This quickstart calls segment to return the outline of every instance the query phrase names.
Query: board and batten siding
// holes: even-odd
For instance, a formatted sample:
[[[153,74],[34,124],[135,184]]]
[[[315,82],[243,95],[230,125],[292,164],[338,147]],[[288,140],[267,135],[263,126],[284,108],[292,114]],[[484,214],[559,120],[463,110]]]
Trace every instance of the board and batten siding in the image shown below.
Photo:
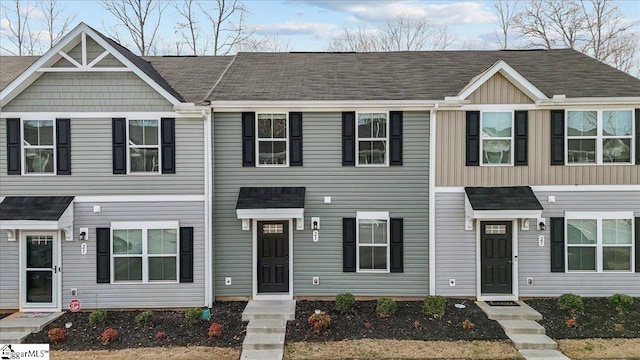
[[[19,241],[8,241],[7,232],[3,230],[0,233],[0,309],[19,309]]]
[[[500,73],[496,73],[470,95],[468,98],[473,104],[531,104],[535,102],[502,75]]]
[[[163,174],[113,175],[112,164],[112,118],[71,118],[71,175],[7,175],[6,119],[0,119],[0,196],[21,195],[41,195],[45,196],[60,195],[132,195],[155,194],[204,194],[204,127],[202,119],[194,118],[176,118],[176,174]]]
[[[268,168],[242,167],[241,128],[241,113],[214,113],[214,161],[215,261],[215,296],[252,296],[252,231],[243,231],[235,209],[240,186],[306,186],[304,231],[293,230],[293,262],[294,296],[331,296],[345,292],[361,295],[425,296],[428,292],[428,200],[429,114],[425,112],[405,112],[403,123],[404,143],[403,166],[377,167],[342,167],[341,112],[303,113],[303,125],[304,167]],[[342,217],[356,217],[356,211],[389,211],[391,217],[404,217],[404,273],[342,273]],[[320,218],[319,242],[313,243],[309,220],[311,216]],[[323,204],[324,196],[332,196],[332,204]],[[232,286],[224,286],[225,277],[232,277]],[[320,277],[320,285],[312,285],[313,276]]]
[[[554,192],[536,192],[536,196],[544,208],[542,216],[547,219],[547,230],[538,232],[532,222],[528,231],[523,231],[518,228],[518,260],[519,296],[558,296],[564,293],[571,292],[585,296],[608,296],[618,292],[640,297],[640,273],[550,273],[550,238],[549,217],[563,217],[566,211],[591,211],[596,212],[619,211],[633,211],[636,217],[640,216],[640,191],[592,191],[586,192],[576,191]],[[447,296],[476,296],[476,245],[477,241],[475,225],[473,231],[464,231],[464,192],[456,193],[436,193],[435,253],[436,257],[436,294]],[[538,235],[545,235],[545,243],[543,247],[538,246]],[[456,279],[456,287],[449,287],[449,279]],[[549,195],[554,195],[556,200],[553,204],[547,201]],[[527,285],[525,280],[529,277],[533,278],[533,285]]]
[[[550,165],[550,110],[545,110],[529,111],[528,126],[528,166],[465,166],[465,138],[466,128],[464,111],[439,111],[437,115],[436,154],[436,186],[442,187],[465,186],[505,186],[528,185],[627,185],[640,183],[640,166],[632,165]]]
[[[71,288],[78,288],[78,297],[84,309],[99,308],[172,308],[199,307],[204,304],[205,274],[204,247],[204,224],[205,220],[203,202],[130,202],[126,203],[104,202],[102,203],[74,203],[74,233],[78,233],[80,226],[89,228],[88,252],[83,256],[80,251],[81,241],[62,241],[62,300],[63,308],[71,299]],[[193,265],[194,283],[148,284],[112,284],[96,283],[96,227],[110,227],[112,221],[125,221],[134,223],[138,221],[177,221],[181,227],[194,227]],[[101,205],[101,213],[93,213],[93,205]]]

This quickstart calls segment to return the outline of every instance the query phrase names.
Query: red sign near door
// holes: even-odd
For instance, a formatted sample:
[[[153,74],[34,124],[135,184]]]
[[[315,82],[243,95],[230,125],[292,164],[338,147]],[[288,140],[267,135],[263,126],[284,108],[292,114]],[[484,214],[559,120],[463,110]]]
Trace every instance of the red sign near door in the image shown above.
[[[72,312],[76,312],[80,311],[81,307],[81,304],[79,300],[77,299],[72,299],[69,303],[69,310]]]

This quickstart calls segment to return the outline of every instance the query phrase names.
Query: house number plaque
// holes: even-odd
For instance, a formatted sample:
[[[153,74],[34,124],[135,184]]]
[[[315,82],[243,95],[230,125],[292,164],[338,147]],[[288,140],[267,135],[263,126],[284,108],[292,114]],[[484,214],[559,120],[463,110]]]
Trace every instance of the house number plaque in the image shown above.
[[[87,243],[82,243],[81,246],[81,255],[86,255],[87,253]]]
[[[538,245],[541,247],[543,247],[545,242],[544,235],[540,235],[538,239]]]
[[[313,242],[318,242],[319,238],[319,234],[318,230],[314,230],[312,234],[312,238]]]

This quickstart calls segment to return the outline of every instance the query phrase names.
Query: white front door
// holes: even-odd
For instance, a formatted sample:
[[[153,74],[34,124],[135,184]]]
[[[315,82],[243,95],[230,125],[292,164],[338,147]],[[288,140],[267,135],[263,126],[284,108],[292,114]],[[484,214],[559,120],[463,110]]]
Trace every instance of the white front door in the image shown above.
[[[58,310],[60,306],[59,292],[61,270],[59,252],[59,237],[57,232],[32,232],[24,231],[21,240],[20,262],[21,266],[21,311],[53,311]]]

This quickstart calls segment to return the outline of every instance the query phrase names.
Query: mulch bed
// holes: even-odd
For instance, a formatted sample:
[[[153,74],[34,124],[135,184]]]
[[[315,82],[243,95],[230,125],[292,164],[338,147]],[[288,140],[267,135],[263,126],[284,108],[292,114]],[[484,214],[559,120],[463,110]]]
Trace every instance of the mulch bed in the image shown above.
[[[142,311],[109,311],[105,322],[95,327],[90,326],[88,320],[90,312],[80,312],[76,313],[68,312],[47,326],[40,333],[28,335],[24,343],[49,343],[47,336],[49,330],[56,327],[65,328],[65,323],[71,322],[72,326],[67,331],[67,339],[63,342],[51,345],[51,350],[67,350],[74,351],[108,349],[120,349],[142,347],[201,346],[230,347],[237,348],[241,347],[246,331],[246,323],[240,319],[247,302],[216,302],[211,309],[211,321],[203,321],[193,325],[186,323],[184,312],[178,311],[154,311],[154,319],[150,325],[140,326],[135,323],[134,318]],[[116,341],[107,345],[103,345],[100,337],[103,331],[108,328],[115,328],[118,332],[118,337]],[[208,339],[208,327],[214,322],[221,324],[224,328],[222,335],[218,338]],[[155,338],[158,332],[166,332],[166,337],[160,340]]]
[[[334,310],[334,302],[326,301],[298,301],[296,305],[296,319],[288,323],[286,335],[286,342],[297,342],[301,341],[314,342],[349,340],[368,338],[377,339],[420,340],[441,340],[445,341],[454,340],[502,340],[507,338],[502,329],[497,322],[488,319],[482,310],[477,307],[472,300],[447,299],[445,314],[442,318],[433,318],[426,315],[422,312],[422,301],[397,301],[398,310],[395,314],[385,318],[379,317],[376,313],[376,301],[357,301],[353,313],[342,314]],[[314,334],[308,322],[309,316],[314,312],[316,308],[328,313],[331,317],[331,323],[328,329],[318,334]],[[467,319],[475,325],[472,330],[464,330],[461,323]],[[454,304],[464,302],[466,308],[462,309],[455,308]],[[367,322],[371,324],[368,330],[365,325]]]
[[[583,298],[584,310],[572,314],[568,311],[558,309],[557,298],[537,298],[524,301],[544,316],[540,323],[546,330],[546,334],[552,338],[559,339],[604,338],[640,338],[640,298],[634,298],[634,304],[631,309],[623,313],[619,313],[610,306],[607,298]],[[574,317],[577,323],[575,328],[567,326],[566,321]]]

